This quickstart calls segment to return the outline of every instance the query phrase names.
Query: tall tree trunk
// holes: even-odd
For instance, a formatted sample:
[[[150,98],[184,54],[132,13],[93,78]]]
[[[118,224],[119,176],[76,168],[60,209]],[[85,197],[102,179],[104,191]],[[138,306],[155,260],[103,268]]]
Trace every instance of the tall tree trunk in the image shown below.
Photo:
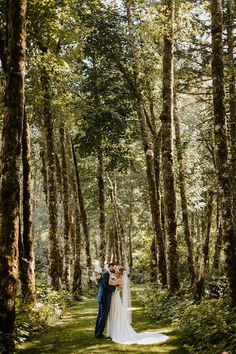
[[[100,257],[99,255],[100,261],[100,265],[103,269],[104,266],[106,253],[106,243],[105,222],[105,206],[104,185],[104,168],[102,151],[100,150],[99,149],[98,156],[98,186],[99,204],[99,208],[100,214],[99,218],[100,236],[100,248],[99,246],[100,252]]]
[[[130,42],[131,46],[132,58],[132,64],[134,76],[135,89],[135,93],[137,102],[137,109],[142,137],[145,156],[147,180],[148,184],[151,210],[152,220],[155,236],[154,242],[157,246],[158,258],[158,270],[160,273],[161,283],[164,287],[167,283],[166,263],[163,240],[161,236],[160,209],[158,205],[156,194],[155,174],[154,169],[154,156],[151,143],[149,138],[147,122],[146,121],[144,108],[143,97],[141,92],[140,77],[137,51],[131,13],[130,2],[129,0],[124,0],[125,4],[127,15]]]
[[[22,291],[23,298],[25,303],[34,303],[36,300],[35,277],[34,268],[34,252],[33,245],[32,222],[32,213],[31,190],[31,175],[30,152],[30,141],[29,128],[27,120],[26,112],[24,112],[23,124],[22,139],[22,156],[23,178],[23,205],[22,209],[23,213],[23,230],[22,247],[22,251],[20,257],[20,275]]]
[[[69,196],[68,173],[68,167],[66,150],[65,145],[65,129],[62,125],[59,130],[60,134],[61,151],[62,167],[62,179],[63,199],[64,221],[64,249],[63,270],[63,274],[62,279],[63,287],[69,292],[69,280],[70,258],[70,249],[69,234],[70,230],[69,207]]]
[[[25,18],[26,14],[26,0],[9,0],[7,3],[7,36],[8,40],[7,47],[6,82],[4,101],[5,106],[2,137],[1,166],[0,207],[1,212],[0,219],[1,222],[0,227],[0,343],[5,349],[6,353],[10,354],[14,352],[14,341],[13,337],[15,328],[15,305],[16,291],[18,276],[18,248],[19,226],[20,196],[20,174],[22,122],[24,111],[24,81],[26,38]]]
[[[49,226],[49,238],[50,242],[49,259],[49,275],[51,284],[55,290],[59,290],[60,286],[60,280],[62,276],[62,263],[59,250],[58,235],[58,213],[57,202],[56,179],[55,154],[54,143],[54,138],[53,131],[54,133],[52,111],[51,105],[50,82],[48,75],[45,69],[44,69],[41,75],[41,81],[43,92],[43,101],[44,121],[44,125],[46,134],[47,152],[47,168],[48,182],[48,204]]]
[[[72,289],[75,299],[80,300],[82,293],[82,282],[81,259],[81,234],[80,221],[79,198],[79,175],[77,161],[75,152],[72,140],[71,141],[71,148],[72,152],[74,169],[75,181],[74,186],[75,184],[74,190],[75,212],[76,237],[75,240],[75,259],[74,263],[73,284]]]
[[[83,231],[85,243],[86,263],[86,265],[88,273],[88,281],[89,287],[91,284],[91,280],[90,278],[92,274],[91,271],[91,264],[90,245],[90,240],[89,231],[88,227],[86,210],[85,209],[83,196],[80,181],[80,177],[79,173],[78,164],[77,163],[76,165],[76,179],[78,194],[79,199],[80,213],[82,224]],[[75,150],[74,152],[74,157],[75,155]],[[73,147],[73,143],[72,141],[72,145]],[[76,164],[77,160],[76,158]]]
[[[178,257],[176,229],[176,202],[173,167],[172,148],[172,129],[173,107],[173,26],[174,22],[175,0],[165,0],[163,2],[166,7],[166,17],[168,25],[168,32],[164,37],[163,68],[163,87],[162,91],[163,97],[163,105],[162,112],[160,117],[161,121],[162,141],[162,160],[163,182],[163,189],[166,221],[167,253],[167,275],[169,292],[172,293],[179,289]]]
[[[222,57],[223,55],[222,30],[222,7],[221,0],[212,0],[211,10],[212,18],[212,67],[213,89],[214,121],[215,145],[216,164],[219,188],[222,210],[222,229],[224,245],[225,261],[225,269],[229,285],[230,298],[232,306],[236,306],[236,263],[235,240],[235,236],[232,217],[231,204],[231,194],[229,176],[227,139],[226,130],[224,98],[224,69]]]
[[[212,217],[213,194],[212,190],[209,193],[208,200],[206,208],[205,232],[205,238],[203,247],[202,256],[198,278],[195,285],[195,292],[194,296],[195,300],[201,300],[203,292],[204,282],[207,263],[208,262],[209,248],[210,233]]]
[[[231,156],[231,186],[233,203],[232,204],[232,211],[234,227],[234,232],[236,232],[236,95],[235,84],[236,80],[235,67],[234,51],[235,43],[234,33],[235,27],[234,21],[236,17],[235,15],[236,7],[231,0],[227,0],[226,4],[227,12],[227,22],[226,20],[227,30],[228,62],[229,76],[229,98],[230,120],[230,130],[231,144],[230,148]]]
[[[194,285],[195,277],[195,271],[193,255],[193,250],[192,239],[190,231],[189,219],[188,212],[188,207],[186,193],[186,188],[185,175],[183,159],[182,146],[181,137],[180,126],[177,108],[176,97],[175,95],[174,100],[174,114],[175,138],[176,147],[178,164],[179,172],[179,176],[180,194],[181,198],[182,218],[184,229],[185,242],[186,242],[188,258],[187,257],[190,277],[192,287]]]

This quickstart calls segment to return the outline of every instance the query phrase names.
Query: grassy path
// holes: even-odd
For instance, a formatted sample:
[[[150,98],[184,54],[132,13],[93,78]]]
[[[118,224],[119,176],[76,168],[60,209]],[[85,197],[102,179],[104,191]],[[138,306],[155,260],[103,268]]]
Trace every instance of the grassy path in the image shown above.
[[[167,335],[171,338],[165,343],[157,345],[119,345],[107,340],[99,340],[94,338],[94,327],[97,310],[97,305],[95,299],[88,299],[70,308],[68,313],[61,319],[56,322],[53,326],[38,334],[29,342],[24,343],[18,353],[47,354],[45,353],[64,354],[85,354],[102,353],[106,354],[115,353],[140,353],[189,354],[179,343],[179,339],[171,327],[158,327],[158,325],[152,322],[150,318],[146,315],[145,310],[135,296],[134,294],[132,303],[133,309],[133,327],[138,332],[149,330],[150,331],[157,331]]]

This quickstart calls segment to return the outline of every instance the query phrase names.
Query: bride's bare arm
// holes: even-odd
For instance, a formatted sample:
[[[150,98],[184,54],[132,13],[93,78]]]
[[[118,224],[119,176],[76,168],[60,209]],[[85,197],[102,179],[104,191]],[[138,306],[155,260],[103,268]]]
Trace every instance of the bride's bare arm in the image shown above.
[[[109,285],[120,286],[121,282],[121,280],[119,279],[112,279],[111,275],[109,279]]]

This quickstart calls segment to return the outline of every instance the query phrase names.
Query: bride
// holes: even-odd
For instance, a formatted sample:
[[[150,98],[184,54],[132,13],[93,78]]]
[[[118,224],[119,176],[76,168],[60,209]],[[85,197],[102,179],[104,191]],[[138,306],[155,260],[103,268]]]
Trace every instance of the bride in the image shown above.
[[[112,293],[111,304],[110,309],[108,317],[107,330],[107,336],[111,338],[115,342],[121,344],[154,344],[163,342],[167,340],[168,336],[155,332],[148,332],[138,333],[134,330],[130,324],[128,319],[126,310],[121,300],[120,293],[123,288],[127,291],[124,287],[128,286],[126,279],[127,275],[124,268],[121,266],[116,267],[116,280],[110,275],[109,281],[109,285],[115,285],[117,290]]]

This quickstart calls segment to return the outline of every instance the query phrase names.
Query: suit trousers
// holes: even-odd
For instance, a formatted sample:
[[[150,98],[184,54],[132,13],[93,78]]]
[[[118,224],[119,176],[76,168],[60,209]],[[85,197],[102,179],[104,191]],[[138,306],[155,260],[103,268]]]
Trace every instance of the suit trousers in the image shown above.
[[[110,308],[110,301],[109,301],[105,303],[101,302],[99,302],[98,313],[95,330],[95,337],[99,337],[103,335],[104,328],[105,328],[109,312]]]

